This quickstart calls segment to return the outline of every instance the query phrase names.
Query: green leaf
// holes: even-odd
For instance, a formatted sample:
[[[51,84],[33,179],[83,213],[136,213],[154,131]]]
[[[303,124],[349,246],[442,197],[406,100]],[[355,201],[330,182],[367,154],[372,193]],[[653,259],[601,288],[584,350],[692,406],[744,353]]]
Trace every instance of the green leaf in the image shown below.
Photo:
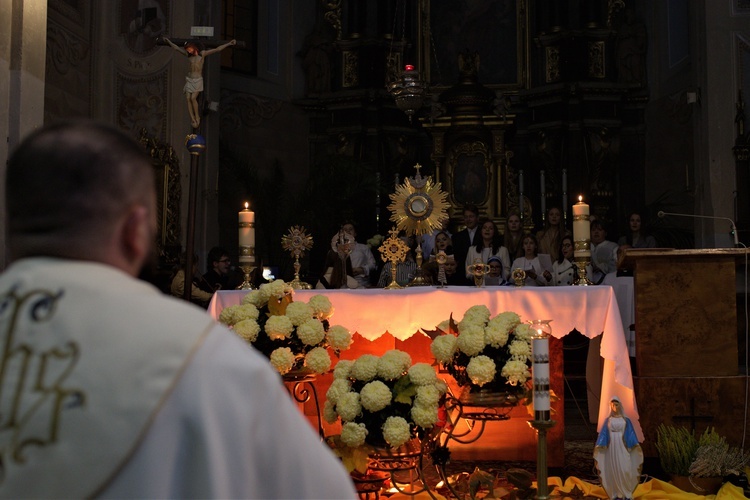
[[[413,396],[416,396],[417,390],[417,386],[411,382],[410,377],[407,376],[401,377],[396,383],[393,388],[393,400],[396,402],[411,405]]]

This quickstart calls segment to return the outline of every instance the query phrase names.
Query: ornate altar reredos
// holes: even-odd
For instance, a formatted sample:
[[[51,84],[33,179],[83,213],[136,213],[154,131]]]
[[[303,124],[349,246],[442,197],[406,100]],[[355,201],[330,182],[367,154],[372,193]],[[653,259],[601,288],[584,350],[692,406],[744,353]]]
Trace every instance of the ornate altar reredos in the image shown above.
[[[168,268],[178,262],[181,245],[180,236],[180,212],[181,192],[179,160],[173,148],[168,144],[148,135],[146,130],[142,129],[139,136],[139,141],[144,147],[152,160],[156,184],[157,198],[157,253],[159,267]]]
[[[512,125],[512,116],[505,114],[499,115],[492,112],[497,97],[493,90],[483,86],[478,80],[479,58],[478,53],[462,53],[459,58],[459,83],[439,94],[439,101],[446,113],[430,123],[422,124],[432,132],[433,142],[431,157],[435,164],[436,176],[448,193],[448,199],[452,209],[449,217],[460,222],[464,206],[471,204],[478,206],[482,212],[492,219],[499,220],[505,217],[510,209],[518,207],[517,175],[510,169],[508,160],[512,154],[506,150],[504,138],[506,129]]]

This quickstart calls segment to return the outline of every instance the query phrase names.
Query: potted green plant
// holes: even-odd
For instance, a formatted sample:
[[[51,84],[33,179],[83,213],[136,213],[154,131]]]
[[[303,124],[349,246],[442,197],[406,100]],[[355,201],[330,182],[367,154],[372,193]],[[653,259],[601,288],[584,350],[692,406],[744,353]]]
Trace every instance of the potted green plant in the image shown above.
[[[670,426],[662,424],[657,429],[657,441],[656,445],[663,470],[670,475],[672,484],[685,491],[705,495],[717,492],[727,476],[742,474],[749,458],[738,448],[730,447],[725,438],[721,436],[712,428],[708,428],[699,436],[683,427]]]

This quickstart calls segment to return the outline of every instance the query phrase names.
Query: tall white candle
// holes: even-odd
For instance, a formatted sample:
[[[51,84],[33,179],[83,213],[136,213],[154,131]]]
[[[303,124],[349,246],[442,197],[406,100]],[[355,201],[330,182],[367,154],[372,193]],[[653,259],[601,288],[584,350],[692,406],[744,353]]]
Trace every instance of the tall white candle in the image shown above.
[[[567,193],[567,170],[563,168],[562,173],[562,202],[561,206],[566,210],[563,212],[565,217],[567,217],[567,211],[566,207],[568,206]]]
[[[238,213],[239,229],[238,236],[240,251],[239,262],[255,262],[254,248],[255,246],[255,213],[249,209],[249,205],[246,201],[245,208]],[[247,247],[252,248],[248,255],[244,255],[243,247]]]
[[[546,190],[545,171],[541,169],[540,174],[540,193],[541,211],[542,217],[546,217]]]
[[[523,170],[519,168],[518,175],[518,207],[521,221],[523,222],[524,218],[525,205],[524,200],[524,179]]]
[[[579,196],[579,202],[573,206],[573,233],[575,246],[574,257],[590,257],[590,249],[579,249],[579,243],[583,243],[590,240],[590,216],[589,205],[582,201],[582,196]]]
[[[549,338],[541,333],[532,337],[532,347],[533,365],[532,369],[533,387],[533,407],[535,420],[549,420],[551,412],[550,385],[549,352]]]

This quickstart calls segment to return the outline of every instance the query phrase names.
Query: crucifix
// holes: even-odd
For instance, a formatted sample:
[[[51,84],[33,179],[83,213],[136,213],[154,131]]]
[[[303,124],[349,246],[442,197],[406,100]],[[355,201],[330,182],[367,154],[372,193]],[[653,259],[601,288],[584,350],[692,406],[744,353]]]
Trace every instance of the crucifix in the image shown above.
[[[189,58],[189,70],[183,90],[186,96],[188,108],[191,120],[192,129],[199,129],[201,116],[198,100],[204,88],[202,74],[205,57],[221,51],[228,47],[238,45],[244,47],[244,42],[238,42],[234,39],[229,41],[219,41],[199,39],[176,39],[172,40],[166,37],[160,37],[157,41],[157,45],[167,45]]]

